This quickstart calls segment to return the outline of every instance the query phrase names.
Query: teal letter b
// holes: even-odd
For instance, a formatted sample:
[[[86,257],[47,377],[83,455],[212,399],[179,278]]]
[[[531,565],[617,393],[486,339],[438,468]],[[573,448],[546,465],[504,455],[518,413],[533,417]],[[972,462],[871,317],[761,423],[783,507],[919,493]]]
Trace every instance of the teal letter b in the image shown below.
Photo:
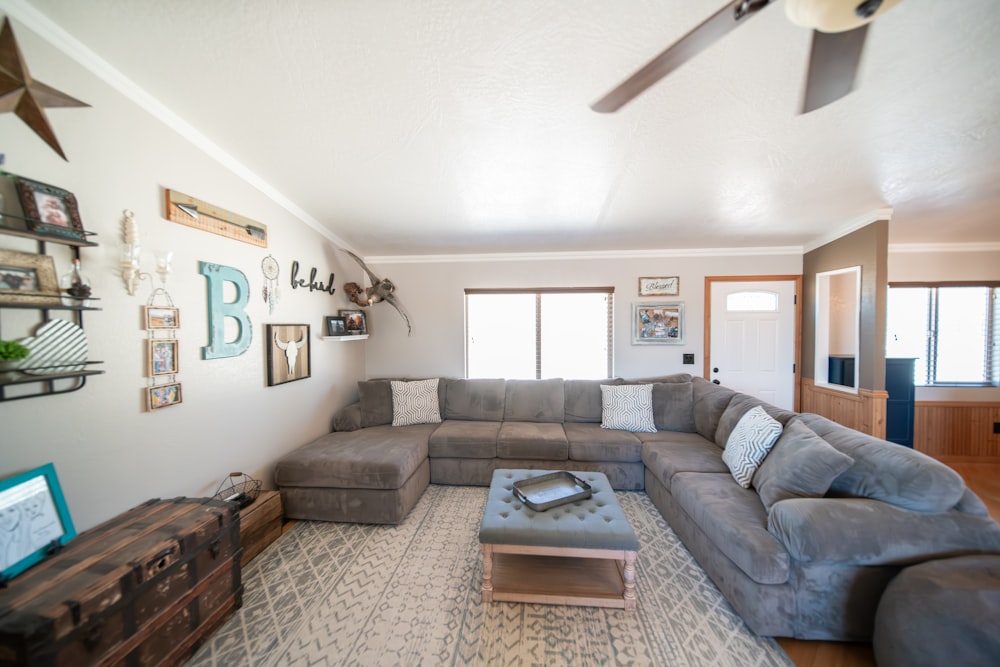
[[[209,345],[202,348],[202,356],[204,360],[237,356],[243,353],[249,348],[252,338],[251,322],[245,310],[249,300],[249,285],[246,276],[239,270],[231,267],[200,261],[199,272],[207,278],[207,287],[209,330]],[[238,326],[237,337],[231,342],[225,342],[225,317],[233,318]],[[236,290],[236,299],[228,303],[224,301],[224,282],[231,282]]]

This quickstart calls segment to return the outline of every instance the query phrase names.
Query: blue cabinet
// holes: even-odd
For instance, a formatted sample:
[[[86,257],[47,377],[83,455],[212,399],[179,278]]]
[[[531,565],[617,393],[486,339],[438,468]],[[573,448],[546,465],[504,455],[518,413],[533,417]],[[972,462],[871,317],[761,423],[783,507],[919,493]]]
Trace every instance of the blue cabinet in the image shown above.
[[[914,384],[914,370],[915,358],[887,358],[885,386],[888,396],[886,407],[886,439],[893,442],[913,448],[914,406],[915,389]]]

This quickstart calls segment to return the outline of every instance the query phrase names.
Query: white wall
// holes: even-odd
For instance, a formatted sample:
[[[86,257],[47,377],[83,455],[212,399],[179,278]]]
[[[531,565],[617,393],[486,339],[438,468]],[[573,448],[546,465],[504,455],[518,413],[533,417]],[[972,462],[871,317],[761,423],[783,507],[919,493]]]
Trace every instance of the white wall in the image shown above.
[[[704,276],[800,274],[803,269],[801,255],[772,255],[764,256],[685,256],[655,258],[521,259],[508,261],[489,257],[476,261],[438,261],[418,263],[395,261],[376,261],[371,264],[377,275],[390,277],[397,286],[397,294],[409,312],[414,325],[414,335],[407,338],[405,325],[388,303],[376,305],[368,316],[373,336],[366,344],[368,377],[403,376],[464,376],[464,289],[474,288],[615,286],[615,374],[626,378],[680,372],[702,375],[704,318]],[[686,317],[683,345],[633,345],[631,327],[632,305],[638,302],[651,303],[683,301]],[[680,276],[679,297],[637,297],[639,276]],[[695,365],[682,365],[683,352],[695,353]]]
[[[364,376],[364,353],[358,345],[319,341],[322,318],[348,305],[341,289],[347,269],[355,266],[327,240],[17,22],[13,22],[16,35],[34,78],[89,103],[92,108],[52,109],[47,113],[70,162],[64,162],[12,113],[0,114],[0,151],[6,154],[5,170],[63,188],[76,194],[85,227],[97,233],[98,248],[83,248],[82,259],[102,311],[85,315],[91,358],[104,361],[105,374],[93,377],[79,392],[0,403],[0,478],[54,461],[77,528],[83,530],[152,497],[211,495],[229,471],[241,470],[271,484],[273,463],[284,453],[330,430],[334,410],[356,398],[356,380]],[[184,397],[183,404],[148,413],[144,408],[146,334],[140,327],[140,308],[150,293],[150,281],[144,281],[135,297],[127,296],[118,272],[121,215],[124,208],[135,210],[144,249],[143,270],[155,270],[154,252],[170,248],[175,253],[169,291],[181,314],[179,375]],[[206,281],[198,272],[199,259],[243,270],[250,282],[253,343],[245,355],[203,362],[199,349],[208,343]],[[270,247],[263,249],[167,221],[163,217],[162,188],[172,188],[268,225]],[[265,322],[312,325],[312,378],[266,388],[263,333]],[[334,296],[291,289],[287,283],[291,261],[298,260],[306,272],[315,266],[324,280],[336,271],[338,290]],[[271,252],[281,265],[281,302],[272,317],[261,299],[261,259]],[[70,266],[64,248],[48,244],[60,274]],[[11,237],[0,235],[0,248],[34,249]]]
[[[894,250],[891,246],[888,259],[888,282],[981,281],[1000,280],[1000,250],[992,249],[977,251],[940,249],[917,252],[912,252],[904,246]],[[1000,402],[1000,388],[928,387],[917,387],[915,399],[920,401]]]

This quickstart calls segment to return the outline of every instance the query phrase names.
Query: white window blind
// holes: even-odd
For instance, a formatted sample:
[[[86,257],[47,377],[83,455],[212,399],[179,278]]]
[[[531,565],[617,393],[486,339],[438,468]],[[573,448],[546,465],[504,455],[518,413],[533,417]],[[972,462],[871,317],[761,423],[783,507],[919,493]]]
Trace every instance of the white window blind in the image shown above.
[[[888,292],[887,335],[886,357],[916,357],[915,383],[919,385],[999,385],[1000,368],[1000,290],[996,285],[943,283],[931,284],[892,283]]]
[[[600,288],[495,290],[489,289],[466,289],[466,376],[470,378],[497,377],[516,379],[566,378],[595,379],[610,377],[613,372],[613,287]]]

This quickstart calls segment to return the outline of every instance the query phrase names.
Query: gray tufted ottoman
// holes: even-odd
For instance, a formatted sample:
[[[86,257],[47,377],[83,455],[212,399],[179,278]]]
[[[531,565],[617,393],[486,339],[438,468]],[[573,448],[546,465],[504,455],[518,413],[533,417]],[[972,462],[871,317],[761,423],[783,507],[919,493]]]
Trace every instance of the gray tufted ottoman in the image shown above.
[[[536,512],[521,504],[512,494],[512,483],[552,471],[499,469],[494,472],[481,524],[479,536],[483,554],[482,602],[503,601],[635,609],[635,563],[639,542],[622,510],[605,475],[597,472],[573,472],[592,487],[592,498],[552,508],[544,512]]]

